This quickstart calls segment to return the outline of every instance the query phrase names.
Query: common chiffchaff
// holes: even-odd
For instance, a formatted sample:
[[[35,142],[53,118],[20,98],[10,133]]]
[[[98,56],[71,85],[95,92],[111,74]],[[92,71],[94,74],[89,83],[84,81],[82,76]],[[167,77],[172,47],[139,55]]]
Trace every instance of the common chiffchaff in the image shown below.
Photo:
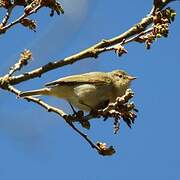
[[[98,109],[103,108],[107,106],[109,102],[115,102],[116,98],[125,94],[125,92],[129,87],[132,80],[136,79],[135,77],[128,75],[125,71],[121,70],[115,70],[111,72],[93,72],[65,77],[46,84],[45,83],[46,88],[39,89],[20,93],[20,97],[39,95],[48,95],[53,96],[67,100],[71,104],[81,110],[87,111],[91,111],[93,109]]]

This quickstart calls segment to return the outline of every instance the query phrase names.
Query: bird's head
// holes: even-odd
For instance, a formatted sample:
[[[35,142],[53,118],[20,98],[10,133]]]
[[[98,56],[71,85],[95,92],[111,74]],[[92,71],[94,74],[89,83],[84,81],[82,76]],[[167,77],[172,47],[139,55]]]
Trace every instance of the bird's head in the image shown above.
[[[127,87],[128,89],[132,81],[136,79],[136,77],[129,75],[126,71],[120,70],[115,70],[111,72],[110,72],[113,78],[113,80],[117,87],[123,87],[127,89]]]

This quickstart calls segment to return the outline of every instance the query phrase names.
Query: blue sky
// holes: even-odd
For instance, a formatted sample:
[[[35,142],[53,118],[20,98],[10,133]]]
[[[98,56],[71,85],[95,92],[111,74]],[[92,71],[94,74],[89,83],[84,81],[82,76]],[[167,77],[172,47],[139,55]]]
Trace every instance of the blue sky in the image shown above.
[[[9,180],[13,179],[22,180],[38,180],[40,179],[47,180],[51,179],[56,180],[62,179],[93,180],[102,179],[106,180],[113,179],[139,180],[143,179],[150,180],[155,179],[171,180],[180,180],[180,148],[179,139],[180,133],[179,129],[180,123],[179,118],[180,86],[179,81],[180,73],[179,69],[180,65],[179,45],[180,19],[180,7],[178,2],[170,5],[175,8],[177,12],[176,22],[172,24],[168,38],[157,41],[150,50],[145,50],[143,44],[132,43],[126,46],[129,52],[128,54],[120,58],[113,53],[106,53],[101,55],[97,60],[89,59],[49,72],[40,79],[35,79],[16,86],[18,89],[25,90],[42,87],[44,83],[71,74],[93,71],[110,71],[114,69],[122,69],[139,78],[132,85],[135,95],[134,100],[139,110],[138,117],[135,124],[132,129],[128,129],[124,123],[121,124],[121,129],[119,135],[113,135],[112,125],[114,124],[110,121],[105,122],[98,120],[92,122],[92,128],[88,131],[84,131],[95,141],[102,141],[115,146],[117,153],[111,157],[101,157],[78,135],[61,119],[34,104],[18,99],[13,95],[7,92],[0,90],[1,107],[0,112],[0,178],[3,180]],[[60,59],[77,52],[96,43],[102,39],[111,38],[121,33],[126,30],[137,22],[148,13],[152,2],[140,0],[130,2],[128,1],[62,0],[65,10],[65,16],[48,17],[49,10],[43,10],[38,14],[33,17],[37,20],[38,24],[37,32],[35,33],[19,25],[15,27],[2,36],[0,44],[1,54],[1,59],[0,74],[5,74],[10,66],[15,63],[18,58],[20,52],[26,48],[32,50],[34,59],[23,71],[27,71],[51,61]],[[43,97],[44,100],[67,111],[70,111],[68,104],[63,101],[50,97]],[[20,14],[19,9],[15,13]],[[0,14],[2,18],[2,10]]]

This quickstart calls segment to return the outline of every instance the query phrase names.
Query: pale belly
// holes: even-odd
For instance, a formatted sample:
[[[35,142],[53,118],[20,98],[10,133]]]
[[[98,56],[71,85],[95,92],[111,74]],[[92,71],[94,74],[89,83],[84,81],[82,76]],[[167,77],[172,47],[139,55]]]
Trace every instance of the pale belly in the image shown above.
[[[104,102],[113,102],[116,100],[117,96],[112,88],[112,86],[106,86],[100,85],[102,86],[97,86],[90,84],[84,84],[75,87],[71,86],[61,86],[53,87],[51,90],[51,95],[67,100],[72,105],[77,108],[84,111],[90,111],[93,109],[94,109],[105,108],[100,106],[103,104],[104,106]]]
[[[93,85],[85,84],[87,85],[82,85],[75,88],[74,89],[74,94],[69,100],[73,105],[82,110],[86,111],[90,111],[93,109],[97,109],[97,107],[100,108],[99,105],[106,101],[109,101],[112,95],[112,90],[107,87],[104,88],[103,86],[98,87]]]

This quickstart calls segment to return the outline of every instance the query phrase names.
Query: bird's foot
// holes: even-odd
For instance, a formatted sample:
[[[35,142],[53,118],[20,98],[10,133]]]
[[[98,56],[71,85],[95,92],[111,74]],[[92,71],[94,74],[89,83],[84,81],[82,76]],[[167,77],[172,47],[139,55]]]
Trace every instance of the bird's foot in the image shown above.
[[[69,103],[71,107],[72,111],[73,109],[73,115],[72,113],[73,118],[78,120],[78,121],[81,125],[83,127],[87,129],[90,129],[90,124],[88,120],[86,118],[85,120],[84,113],[83,111],[76,111],[72,105],[70,104],[72,103]]]

